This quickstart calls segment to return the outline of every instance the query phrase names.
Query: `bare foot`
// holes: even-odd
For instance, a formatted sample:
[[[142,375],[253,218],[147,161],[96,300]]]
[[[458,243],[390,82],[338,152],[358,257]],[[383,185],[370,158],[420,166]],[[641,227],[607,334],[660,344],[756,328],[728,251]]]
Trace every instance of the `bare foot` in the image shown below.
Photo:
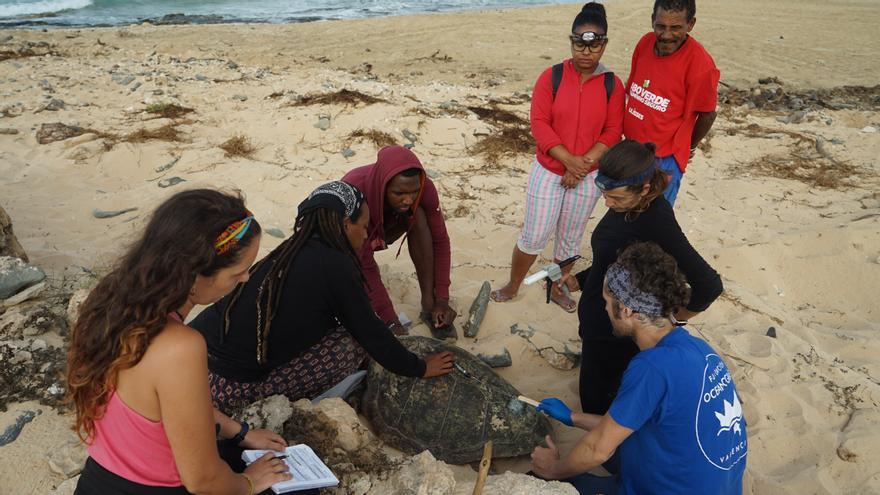
[[[509,283],[500,289],[494,290],[490,292],[490,299],[496,302],[507,302],[511,300],[516,297],[517,293],[515,289],[511,288]]]

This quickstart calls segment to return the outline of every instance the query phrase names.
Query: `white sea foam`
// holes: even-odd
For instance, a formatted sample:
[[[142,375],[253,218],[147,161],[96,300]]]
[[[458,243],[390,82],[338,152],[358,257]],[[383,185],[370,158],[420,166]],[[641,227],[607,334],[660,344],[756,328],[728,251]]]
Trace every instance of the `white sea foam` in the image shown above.
[[[47,0],[49,1],[27,2],[17,2],[9,4],[5,3],[0,3],[0,18],[24,16],[27,15],[44,14],[72,9],[78,9],[86,7],[92,4],[92,0]]]

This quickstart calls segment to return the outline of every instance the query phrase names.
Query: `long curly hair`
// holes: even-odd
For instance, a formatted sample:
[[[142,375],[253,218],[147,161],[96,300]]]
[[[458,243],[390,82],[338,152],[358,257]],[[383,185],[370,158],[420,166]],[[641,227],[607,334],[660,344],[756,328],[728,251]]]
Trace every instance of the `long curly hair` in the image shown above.
[[[241,239],[223,254],[216,254],[214,246],[215,240],[231,223],[249,217],[242,196],[206,189],[178,192],[155,210],[142,235],[91,292],[80,308],[79,316],[72,330],[67,359],[67,399],[74,405],[76,416],[74,430],[83,441],[94,438],[96,420],[100,418],[115,386],[118,372],[138,364],[154,337],[166,327],[168,315],[184,305],[198,275],[209,276],[238,262],[242,253],[260,233],[260,225],[254,220]]]
[[[270,253],[251,268],[251,273],[255,272],[265,263],[271,263],[270,267],[260,283],[256,304],[257,308],[256,336],[257,340],[257,362],[261,364],[267,360],[269,334],[273,319],[282,300],[282,292],[288,272],[298,253],[308,240],[316,236],[324,240],[329,246],[347,254],[359,271],[361,268],[360,259],[349,242],[344,229],[344,215],[330,208],[316,208],[297,217],[293,234]],[[221,342],[230,329],[231,313],[238,302],[245,285],[241,284],[233,293],[224,314],[224,321],[221,337]],[[364,212],[362,207],[351,215],[350,221],[356,222]]]

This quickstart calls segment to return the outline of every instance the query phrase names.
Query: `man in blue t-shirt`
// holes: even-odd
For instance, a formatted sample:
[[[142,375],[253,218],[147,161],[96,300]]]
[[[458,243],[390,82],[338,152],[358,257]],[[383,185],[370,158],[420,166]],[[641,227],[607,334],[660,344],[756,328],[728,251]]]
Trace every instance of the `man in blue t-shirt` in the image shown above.
[[[573,412],[557,398],[544,399],[537,409],[570,426],[576,426],[589,431],[566,457],[561,458],[549,435],[546,439],[548,447],[536,447],[532,455],[533,471],[543,478],[565,480],[574,484],[581,494],[663,494],[740,495],[746,462],[747,437],[741,404],[729,370],[715,351],[704,341],[691,335],[672,318],[678,308],[685,306],[689,298],[689,288],[674,259],[653,243],[637,243],[625,249],[607,271],[602,294],[616,336],[632,338],[641,350],[627,367],[618,394],[605,416]],[[608,460],[619,448],[620,472],[617,479],[597,477],[584,473]]]

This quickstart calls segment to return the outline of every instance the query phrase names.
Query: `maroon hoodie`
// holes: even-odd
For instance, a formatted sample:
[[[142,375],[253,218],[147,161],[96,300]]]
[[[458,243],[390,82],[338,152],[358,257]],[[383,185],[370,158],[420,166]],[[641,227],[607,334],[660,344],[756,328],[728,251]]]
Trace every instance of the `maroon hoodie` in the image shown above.
[[[373,308],[383,321],[390,322],[398,317],[386,289],[382,283],[378,266],[374,258],[374,251],[387,249],[383,224],[386,186],[393,177],[407,169],[417,168],[422,170],[420,177],[422,187],[418,199],[413,206],[413,213],[419,205],[424,210],[433,240],[434,268],[434,297],[441,299],[449,299],[451,257],[450,244],[439,202],[438,192],[432,181],[426,176],[421,163],[413,152],[401,146],[388,146],[380,150],[375,163],[356,168],[348,172],[342,180],[359,188],[365,195],[370,209],[369,236],[360,253],[360,259],[365,278],[368,285],[367,289]]]

